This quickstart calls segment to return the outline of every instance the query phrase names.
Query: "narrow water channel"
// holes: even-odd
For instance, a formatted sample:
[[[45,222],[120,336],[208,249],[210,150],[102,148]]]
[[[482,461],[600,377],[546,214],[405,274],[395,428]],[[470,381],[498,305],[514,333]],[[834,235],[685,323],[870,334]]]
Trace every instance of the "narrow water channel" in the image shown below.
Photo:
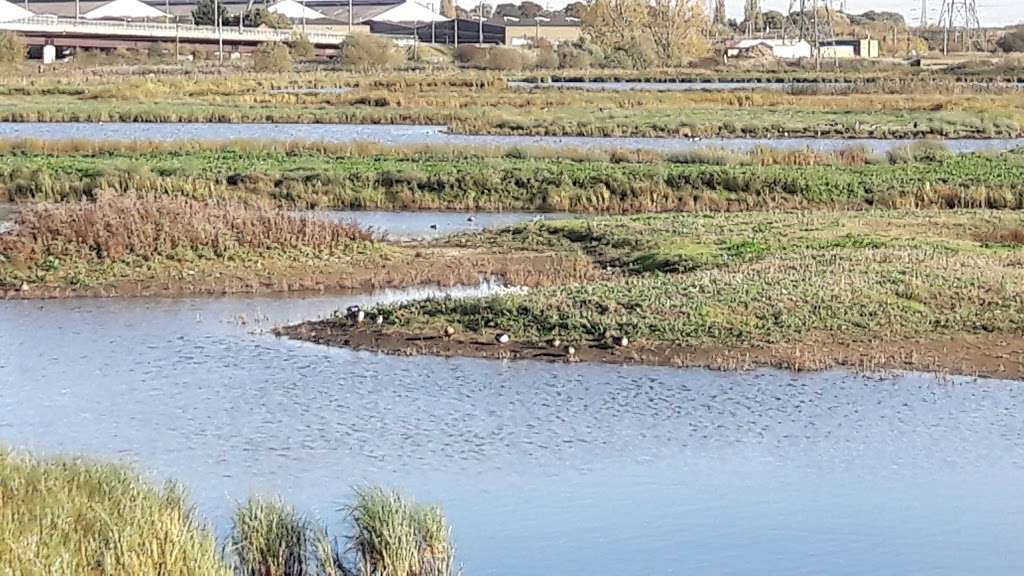
[[[351,304],[423,296],[430,291],[389,291],[373,295],[0,301],[0,443],[45,454],[79,454],[131,462],[155,478],[176,478],[184,482],[198,506],[222,529],[232,504],[252,493],[277,494],[335,524],[352,485],[382,483],[444,506],[454,525],[459,556],[468,575],[558,574],[564,576],[679,574],[774,575],[809,574],[1018,574],[1024,572],[1020,546],[1024,529],[1024,383],[909,375],[867,377],[845,373],[801,374],[773,371],[734,373],[656,368],[385,356],[277,339],[267,332],[272,326],[320,317]]]
[[[708,148],[718,148],[741,151],[762,147],[789,149],[807,148],[825,151],[863,145],[878,154],[908,144],[914,140],[847,139],[839,138],[718,138],[694,139],[678,137],[652,138],[469,135],[448,133],[444,126],[322,124],[141,123],[68,123],[0,123],[0,138],[10,139],[27,138],[48,140],[83,139],[106,141],[221,141],[239,139],[286,141],[371,142],[394,146],[431,144],[494,147],[535,146],[558,148],[597,149],[641,149],[674,152]],[[941,141],[953,152],[1013,149],[1024,146],[1024,138],[1012,139],[949,139]]]

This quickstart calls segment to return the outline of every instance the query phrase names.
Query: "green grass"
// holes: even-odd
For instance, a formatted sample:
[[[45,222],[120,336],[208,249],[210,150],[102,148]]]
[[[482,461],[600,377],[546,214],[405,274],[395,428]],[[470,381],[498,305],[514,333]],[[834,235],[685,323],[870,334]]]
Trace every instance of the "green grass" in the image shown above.
[[[0,573],[29,576],[78,575],[257,576],[450,576],[456,572],[450,526],[439,508],[421,504],[381,488],[365,488],[356,492],[341,542],[330,537],[327,531],[282,502],[254,497],[236,509],[228,538],[219,548],[212,533],[199,519],[176,484],[153,487],[122,466],[59,458],[39,459],[0,450]]]
[[[613,274],[609,280],[540,289],[479,299],[433,299],[384,309],[396,325],[416,332],[449,324],[469,332],[509,331],[520,341],[539,343],[556,335],[564,341],[602,340],[607,333],[628,335],[633,340],[694,347],[810,343],[820,340],[892,339],[990,333],[1024,333],[1024,248],[1008,232],[1024,228],[1024,218],[1018,214],[977,211],[927,212],[872,212],[856,213],[817,212],[774,214],[660,215],[539,223],[454,240],[455,244],[501,246],[508,250],[579,251]]]
[[[369,209],[436,209],[574,211],[585,212],[708,211],[818,207],[918,207],[1019,208],[1024,206],[1024,153],[954,155],[923,144],[879,159],[855,147],[835,153],[757,151],[747,154],[710,150],[673,154],[530,149],[497,149],[483,150],[436,148],[388,149],[373,146],[279,145],[242,142],[220,145],[189,143],[180,146],[21,142],[9,146],[0,157],[0,188],[10,200],[63,201],[93,197],[100,191],[178,196],[196,199],[227,199],[253,204],[268,202],[287,207],[323,207]]]
[[[148,486],[134,474],[120,467],[74,460],[39,460],[0,451],[0,573],[45,576],[60,574],[161,574],[181,576],[227,576],[231,572],[218,556],[214,536],[196,517],[179,488],[173,485],[156,488]]]
[[[852,94],[794,93],[766,90],[737,93],[631,92],[556,90],[530,91],[508,86],[504,76],[456,72],[406,73],[367,78],[346,74],[262,76],[246,75],[207,76],[173,75],[147,77],[71,76],[64,78],[12,78],[0,92],[0,121],[248,122],[441,124],[466,133],[602,136],[825,136],[886,138],[931,135],[951,137],[1004,137],[1024,134],[1024,95],[1018,91],[995,91],[950,83],[897,83],[891,91],[865,82]],[[345,94],[270,94],[272,88],[342,85],[356,89]]]

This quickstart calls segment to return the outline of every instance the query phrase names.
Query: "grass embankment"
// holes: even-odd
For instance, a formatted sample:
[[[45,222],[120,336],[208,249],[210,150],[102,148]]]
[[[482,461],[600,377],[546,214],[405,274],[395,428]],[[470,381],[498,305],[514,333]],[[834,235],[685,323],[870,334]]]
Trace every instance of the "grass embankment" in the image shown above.
[[[477,283],[482,275],[497,275],[534,284],[534,269],[545,265],[560,266],[568,280],[586,271],[581,263],[557,257],[505,255],[488,250],[419,250],[387,244],[355,226],[292,215],[279,210],[176,198],[138,198],[101,195],[97,200],[65,204],[45,204],[29,207],[18,214],[12,231],[0,235],[0,288],[6,297],[47,297],[69,295],[126,295],[354,288],[434,283]]]
[[[387,320],[384,327],[353,327],[340,319],[285,328],[281,333],[300,338],[397,352],[659,363],[732,368],[753,365],[819,369],[839,364],[872,370],[889,367],[1024,377],[1024,218],[1019,213],[980,211],[920,212],[819,212],[775,214],[658,215],[540,223],[450,240],[456,245],[502,246],[509,250],[562,251],[586,256],[607,275],[603,281],[567,285],[478,299],[435,299],[380,309]],[[513,342],[503,346],[494,343],[497,332],[510,333]],[[442,338],[446,326],[454,327],[455,337]],[[631,341],[626,347],[615,345],[621,336]]]
[[[864,86],[872,94],[784,93],[777,90],[742,92],[703,92],[528,90],[510,87],[502,75],[453,73],[405,73],[368,78],[351,75],[225,76],[98,77],[86,82],[80,78],[12,79],[0,90],[0,121],[250,122],[440,124],[463,133],[605,136],[821,136],[890,138],[934,135],[948,137],[1004,137],[1024,135],[1024,93],[1017,91],[994,92],[983,88],[938,89],[933,82],[907,83],[891,93]],[[341,94],[274,94],[271,88],[346,85],[355,89]]]
[[[724,211],[827,207],[879,207],[1024,208],[1024,152],[952,155],[938,144],[924,143],[895,150],[883,158],[855,146],[836,152],[758,150],[747,154],[708,150],[671,154],[630,151],[523,149],[481,149],[430,147],[388,149],[373,145],[283,144],[241,142],[222,144],[137,144],[21,141],[7,144],[0,155],[0,199],[23,201],[65,201],[92,198],[101,190],[198,199],[223,199],[250,204],[270,203],[287,208],[521,210],[629,213],[641,211]]]
[[[124,467],[76,460],[56,459],[41,460],[0,451],[0,573],[30,576],[105,574],[189,576],[336,576],[348,574],[371,576],[450,576],[456,571],[450,526],[439,508],[414,503],[395,493],[375,488],[359,490],[348,510],[347,538],[340,542],[330,537],[326,528],[279,501],[253,498],[237,508],[225,546],[219,548],[211,530],[200,520],[176,484],[152,487]]]

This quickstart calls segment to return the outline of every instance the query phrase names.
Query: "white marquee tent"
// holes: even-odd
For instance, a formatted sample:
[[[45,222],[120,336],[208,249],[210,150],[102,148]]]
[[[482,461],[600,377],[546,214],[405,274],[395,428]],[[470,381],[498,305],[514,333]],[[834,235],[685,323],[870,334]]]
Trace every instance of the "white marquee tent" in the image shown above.
[[[92,20],[97,19],[116,19],[139,20],[165,18],[169,15],[139,0],[113,0],[110,2],[100,6],[82,15],[83,18]]]
[[[305,19],[309,20],[326,19],[327,15],[310,8],[295,0],[280,0],[267,8],[268,12],[281,15],[292,20],[298,20]]]
[[[27,18],[35,15],[32,12],[14,4],[6,0],[0,0],[0,22],[7,22]]]
[[[378,22],[406,23],[413,22],[425,23],[447,21],[448,19],[427,7],[412,0],[408,0],[373,17],[372,20]]]

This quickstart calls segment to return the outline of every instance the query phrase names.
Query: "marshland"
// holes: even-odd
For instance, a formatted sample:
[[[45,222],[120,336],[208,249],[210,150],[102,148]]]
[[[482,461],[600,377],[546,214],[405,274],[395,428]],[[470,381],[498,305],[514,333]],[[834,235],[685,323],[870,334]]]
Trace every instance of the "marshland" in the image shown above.
[[[652,574],[671,566],[681,572],[878,574],[897,566],[928,573],[1017,573],[1022,522],[1024,277],[1024,158],[1010,139],[1022,137],[1022,91],[1004,84],[1013,74],[934,73],[782,70],[733,74],[687,70],[497,73],[462,69],[359,74],[335,70],[274,74],[172,67],[170,71],[77,71],[10,78],[0,89],[2,119],[0,161],[0,444],[0,512],[0,572],[144,572],[219,574]],[[771,82],[737,91],[578,90],[567,87],[524,88],[515,81]],[[394,139],[394,124],[423,130],[419,140]],[[376,144],[351,136],[375,128]]]

